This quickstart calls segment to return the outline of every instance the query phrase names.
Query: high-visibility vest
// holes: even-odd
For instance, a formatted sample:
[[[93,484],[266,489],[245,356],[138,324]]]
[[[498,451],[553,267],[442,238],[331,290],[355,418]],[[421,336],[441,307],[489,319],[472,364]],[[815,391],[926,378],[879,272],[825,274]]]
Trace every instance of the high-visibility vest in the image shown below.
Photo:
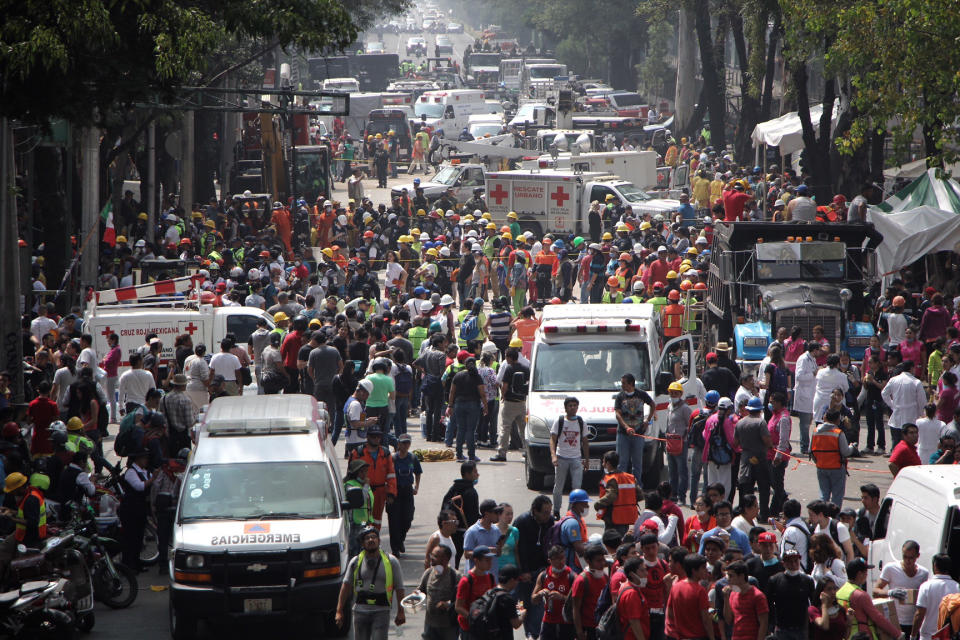
[[[419,326],[414,326],[409,329],[408,334],[408,338],[412,344],[414,353],[418,354],[421,345],[428,335],[428,331],[427,327]]]
[[[26,519],[23,510],[23,505],[30,496],[36,497],[39,502],[38,536],[41,540],[47,538],[46,515],[45,500],[41,491],[35,487],[31,487],[27,494],[18,505],[17,518],[22,521]],[[25,523],[17,523],[15,526],[15,537],[18,542],[22,542],[26,538],[27,528]]]
[[[848,581],[837,591],[836,596],[839,605],[845,609],[850,609],[850,599],[853,593],[861,588]],[[852,638],[860,632],[859,627],[860,624],[855,615],[848,618],[848,622],[850,626],[848,637]],[[878,640],[878,631],[873,621],[867,618],[867,630],[870,634],[873,640]]]
[[[815,432],[811,439],[811,451],[818,469],[833,470],[843,468],[843,458],[840,451],[839,442],[839,437],[842,432],[838,427],[824,432]]]
[[[354,478],[344,483],[345,487],[358,487],[363,489],[364,501],[364,506],[351,509],[352,522],[357,525],[367,524],[371,522],[371,512],[373,505],[374,498],[373,493],[369,486]]]
[[[602,299],[602,303],[622,303],[624,296],[622,291],[618,291],[611,297],[611,292],[608,290],[603,293]]]
[[[668,304],[668,300],[663,296],[656,296],[648,299],[646,302],[654,306],[654,311],[658,313]]]
[[[672,303],[663,308],[662,313],[662,325],[664,337],[676,337],[682,335],[682,321],[684,312],[684,308],[681,304]]]
[[[615,502],[611,507],[610,521],[615,525],[632,524],[637,520],[638,512],[636,493],[636,479],[632,474],[624,472],[614,472],[604,476],[599,487],[599,497],[602,498],[606,492],[606,485],[611,479],[617,482],[617,497]],[[606,514],[606,508],[597,510],[597,518],[603,521]]]
[[[366,556],[366,551],[362,550],[358,555],[353,577],[354,589],[358,604],[363,604],[376,605],[381,604],[376,597],[361,599],[361,593],[373,596],[372,591],[364,591],[362,582],[360,579],[360,569]],[[381,548],[379,551],[382,565],[384,567],[386,582],[386,599],[388,607],[391,604],[394,592],[393,575],[392,566],[388,556]],[[376,576],[372,576],[372,580],[375,580]],[[368,586],[372,589],[372,583]]]

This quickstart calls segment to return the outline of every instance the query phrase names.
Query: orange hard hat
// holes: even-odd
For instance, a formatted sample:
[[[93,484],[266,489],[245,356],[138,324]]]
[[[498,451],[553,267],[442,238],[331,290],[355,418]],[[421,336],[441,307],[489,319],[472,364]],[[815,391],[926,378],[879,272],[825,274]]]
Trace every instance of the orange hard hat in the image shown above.
[[[632,260],[632,256],[628,253],[624,252],[619,255],[619,260],[622,261],[631,262]]]
[[[511,232],[511,230],[509,226],[508,226],[505,225],[500,228],[500,233],[507,233]]]
[[[366,238],[373,238],[374,234],[372,230],[368,230],[363,233],[363,237]]]
[[[701,282],[697,282],[699,283],[694,284],[693,289],[696,290],[705,290],[708,288],[707,287],[706,283]]]
[[[681,290],[685,291],[689,290],[693,287],[693,283],[689,280],[685,280],[681,282],[680,286]]]
[[[673,301],[679,301],[680,297],[680,294],[678,290],[674,289],[672,289],[668,294],[667,296],[668,300]]]
[[[898,307],[904,307],[905,305],[905,300],[903,296],[897,296],[893,298],[892,302],[893,306]]]
[[[608,286],[619,286],[620,282],[618,278],[615,276],[610,276],[607,281]]]

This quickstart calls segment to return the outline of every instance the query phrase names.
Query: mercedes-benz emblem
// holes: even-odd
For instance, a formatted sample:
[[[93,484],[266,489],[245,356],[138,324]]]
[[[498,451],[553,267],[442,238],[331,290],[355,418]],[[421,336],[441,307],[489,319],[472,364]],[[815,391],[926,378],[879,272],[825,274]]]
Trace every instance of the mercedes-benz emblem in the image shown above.
[[[266,564],[258,563],[247,565],[246,570],[252,572],[257,572],[257,573],[265,571],[268,568]]]
[[[598,434],[597,429],[591,425],[587,425],[587,441],[591,441],[595,440]]]

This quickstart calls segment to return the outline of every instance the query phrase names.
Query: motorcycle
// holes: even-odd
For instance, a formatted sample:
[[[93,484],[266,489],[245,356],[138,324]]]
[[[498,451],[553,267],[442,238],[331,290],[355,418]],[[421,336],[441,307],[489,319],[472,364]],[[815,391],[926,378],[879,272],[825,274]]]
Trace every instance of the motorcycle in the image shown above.
[[[102,482],[96,482],[96,493],[91,503],[97,515],[96,520],[100,534],[115,540],[119,539],[122,526],[117,515],[117,508],[123,496],[122,471],[118,466],[104,462],[104,469],[109,472],[109,476]],[[151,514],[147,520],[144,532],[144,541],[140,556],[141,566],[153,566],[157,564],[160,556],[159,543],[155,518]]]
[[[120,553],[120,543],[112,538],[100,535],[97,519],[91,506],[74,506],[73,510],[74,516],[71,524],[74,532],[73,545],[83,556],[90,570],[93,586],[94,598],[112,609],[128,608],[136,600],[138,592],[137,573],[131,568],[112,559]]]
[[[0,636],[13,639],[24,638],[35,639],[48,638],[55,639],[72,637],[74,633],[74,617],[68,612],[69,604],[64,594],[68,581],[62,577],[55,580],[43,580],[26,582],[17,589],[0,594]]]

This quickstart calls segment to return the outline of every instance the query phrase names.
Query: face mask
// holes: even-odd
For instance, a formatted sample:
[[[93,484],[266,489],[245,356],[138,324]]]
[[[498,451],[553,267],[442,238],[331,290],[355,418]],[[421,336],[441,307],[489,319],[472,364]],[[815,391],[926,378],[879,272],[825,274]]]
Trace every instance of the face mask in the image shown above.
[[[678,405],[682,402],[682,398],[671,398],[671,403],[676,406],[677,405]]]
[[[839,611],[839,606],[831,606],[833,607],[828,607],[827,613],[831,616],[832,616],[836,615]]]
[[[638,580],[638,586],[642,588],[646,587],[648,582],[648,578],[642,578]]]
[[[778,560],[775,556],[769,559],[765,560],[763,560],[763,565],[766,566],[772,566],[776,564],[777,564]]]
[[[714,564],[708,562],[706,565],[707,572],[711,574],[713,573],[714,569]]]
[[[657,566],[657,562],[655,561],[649,561],[645,559],[644,558],[644,562],[645,566],[649,567],[653,567]]]
[[[774,412],[774,408],[771,402],[767,404],[767,408],[770,412]]]
[[[735,585],[731,585],[731,593],[739,593],[741,592],[741,588],[739,586]]]
[[[800,570],[785,570],[785,573],[789,576],[793,577],[798,575],[801,573]]]
[[[478,484],[479,480],[478,478],[473,480],[473,485],[476,486]]]
[[[445,567],[442,565],[435,565],[434,564],[433,569],[437,575],[439,575],[443,574]]]
[[[590,573],[594,578],[603,578],[604,576],[604,570],[602,569],[592,569],[591,568]]]

